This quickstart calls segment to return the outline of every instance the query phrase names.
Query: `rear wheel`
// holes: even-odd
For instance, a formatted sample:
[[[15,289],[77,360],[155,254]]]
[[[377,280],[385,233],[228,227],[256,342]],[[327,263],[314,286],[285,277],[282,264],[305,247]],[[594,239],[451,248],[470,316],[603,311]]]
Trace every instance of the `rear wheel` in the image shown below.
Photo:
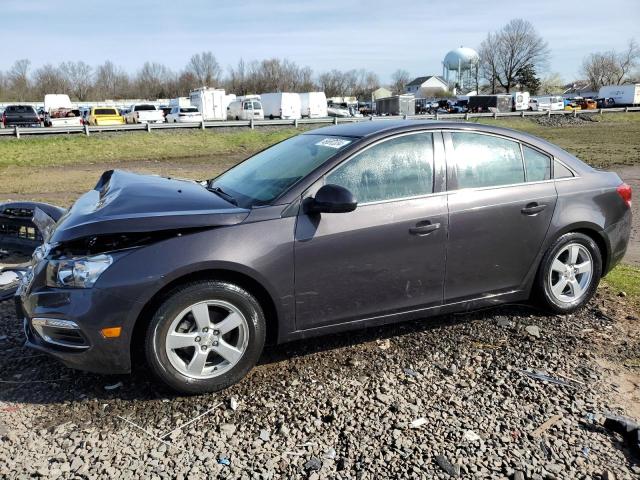
[[[544,306],[556,313],[570,313],[582,307],[589,301],[596,291],[602,272],[602,257],[598,246],[591,238],[583,234],[574,232],[565,234],[555,241],[543,258],[536,282],[537,293]]]
[[[231,283],[215,281],[201,281],[184,286],[172,291],[156,312],[148,326],[145,345],[147,360],[155,374],[164,382],[176,390],[188,394],[196,394],[221,390],[235,383],[244,377],[256,363],[262,351],[265,339],[265,321],[263,312],[257,300],[245,290]]]

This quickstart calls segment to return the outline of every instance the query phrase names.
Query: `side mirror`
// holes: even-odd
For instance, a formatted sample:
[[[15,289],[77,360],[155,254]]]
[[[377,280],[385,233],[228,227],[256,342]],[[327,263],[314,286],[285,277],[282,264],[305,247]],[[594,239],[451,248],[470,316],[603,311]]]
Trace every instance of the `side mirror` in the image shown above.
[[[341,186],[333,184],[328,184],[321,187],[317,192],[314,198],[308,198],[305,203],[305,213],[343,213],[350,212],[356,209],[357,205],[357,201],[349,190]]]

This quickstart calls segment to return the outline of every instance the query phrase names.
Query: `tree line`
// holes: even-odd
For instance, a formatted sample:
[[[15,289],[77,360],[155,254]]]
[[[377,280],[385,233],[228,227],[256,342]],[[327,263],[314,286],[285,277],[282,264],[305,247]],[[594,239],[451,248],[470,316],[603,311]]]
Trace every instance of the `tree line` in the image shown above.
[[[365,69],[339,70],[335,69],[315,75],[312,69],[289,60],[276,58],[247,62],[241,59],[236,65],[223,69],[212,52],[208,51],[193,55],[181,71],[175,71],[163,64],[155,62],[145,62],[139,70],[132,74],[108,60],[96,67],[81,61],[66,61],[58,65],[48,64],[33,69],[28,59],[18,59],[8,71],[0,71],[0,101],[41,101],[46,93],[67,93],[76,101],[134,98],[170,98],[187,95],[192,89],[204,86],[219,87],[238,95],[282,91],[324,91],[327,96],[354,96],[360,99],[369,99],[372,91],[383,85],[376,73]],[[550,50],[547,43],[527,20],[514,19],[497,31],[489,32],[478,48],[479,60],[474,72],[477,88],[484,93],[509,93],[515,88],[527,90],[533,94],[544,93],[561,93],[563,81],[558,74],[550,73],[543,77],[539,75],[548,69]],[[596,91],[603,85],[640,82],[640,75],[637,69],[640,62],[640,47],[632,38],[623,52],[611,51],[593,53],[584,58],[581,70],[583,81]],[[395,94],[402,93],[412,78],[407,70],[399,69],[391,75],[391,82],[387,87]]]
[[[155,62],[146,62],[132,75],[109,60],[100,65],[94,67],[82,61],[67,61],[57,65],[47,64],[33,70],[28,59],[17,60],[7,72],[0,71],[0,101],[41,101],[46,93],[68,93],[73,100],[81,101],[132,98],[171,98],[188,95],[190,91],[203,86],[221,88],[239,95],[281,91],[307,91],[322,90],[329,96],[353,96],[365,98],[382,83],[376,73],[362,69],[345,71],[335,70],[321,73],[316,77],[310,67],[298,65],[290,60],[276,58],[247,62],[241,59],[237,64],[224,71],[212,52],[202,52],[192,56],[182,70],[177,72],[163,64]]]

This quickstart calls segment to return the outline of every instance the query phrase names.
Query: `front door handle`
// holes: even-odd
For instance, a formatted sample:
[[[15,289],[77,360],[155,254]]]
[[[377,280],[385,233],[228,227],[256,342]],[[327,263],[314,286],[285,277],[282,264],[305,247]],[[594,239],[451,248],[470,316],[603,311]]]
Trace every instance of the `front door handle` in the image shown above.
[[[423,236],[431,233],[440,228],[440,223],[432,223],[428,221],[423,221],[419,222],[413,227],[409,228],[409,233],[415,235]]]
[[[537,214],[541,212],[545,209],[547,205],[543,204],[538,204],[537,202],[533,202],[528,204],[523,208],[521,209],[521,213],[523,214],[532,216]]]

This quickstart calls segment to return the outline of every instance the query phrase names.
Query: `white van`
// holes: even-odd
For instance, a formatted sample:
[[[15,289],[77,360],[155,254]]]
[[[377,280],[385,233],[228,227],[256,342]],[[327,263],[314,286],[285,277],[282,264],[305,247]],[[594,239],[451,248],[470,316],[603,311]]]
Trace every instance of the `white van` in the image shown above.
[[[528,110],[529,108],[530,96],[529,92],[512,92],[513,104],[513,111],[519,111]]]
[[[328,116],[327,103],[325,92],[307,92],[300,94],[301,112],[301,117],[314,118],[323,118]]]
[[[301,108],[300,95],[296,93],[268,93],[260,95],[264,116],[265,118],[300,119],[301,117]]]
[[[261,96],[253,95],[243,97],[239,97],[234,101],[231,102],[227,108],[227,118],[231,120],[252,120],[250,119],[259,120],[264,119],[264,114],[260,98]]]
[[[227,112],[225,98],[226,97],[224,89],[216,89],[203,87],[190,92],[189,98],[192,106],[195,106],[202,115],[204,121],[226,120],[227,116]]]
[[[563,97],[559,96],[538,96],[530,100],[529,105],[530,109],[534,111],[560,111],[564,110],[564,102]]]

